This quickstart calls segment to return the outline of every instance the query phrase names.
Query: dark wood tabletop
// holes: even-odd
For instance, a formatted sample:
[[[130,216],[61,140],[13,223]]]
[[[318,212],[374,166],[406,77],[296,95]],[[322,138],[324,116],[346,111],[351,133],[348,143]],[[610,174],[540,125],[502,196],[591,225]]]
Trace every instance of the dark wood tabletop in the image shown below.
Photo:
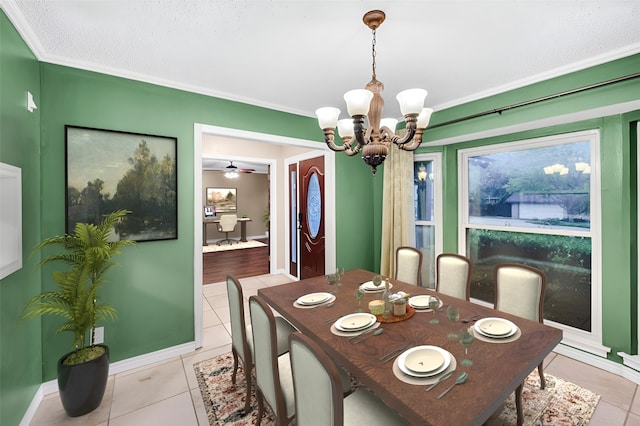
[[[455,340],[446,336],[474,323],[448,322],[444,308],[436,314],[440,324],[429,324],[432,312],[418,312],[406,321],[382,324],[384,331],[380,336],[371,336],[360,343],[354,344],[345,337],[334,335],[330,330],[331,323],[325,325],[324,320],[343,314],[354,313],[358,305],[353,293],[359,285],[372,279],[374,273],[363,270],[353,270],[345,273],[334,304],[330,307],[321,306],[311,309],[294,308],[294,302],[298,297],[314,292],[326,292],[334,290],[322,276],[258,290],[258,295],[303,333],[314,338],[336,363],[348,371],[375,394],[413,425],[480,425],[490,417],[562,339],[561,330],[459,299],[436,293],[428,289],[393,280],[393,292],[401,290],[411,294],[436,294],[445,305],[456,304],[460,311],[460,319],[478,315],[482,317],[502,317],[518,325],[522,334],[519,339],[508,343],[489,343],[476,338],[468,352],[474,364],[466,368],[459,363],[464,357],[463,347]],[[392,370],[393,362],[379,361],[381,356],[403,345],[434,345],[448,350],[458,362],[455,374],[430,392],[425,392],[425,386],[408,384],[396,378]],[[463,371],[469,373],[466,384],[457,386],[442,399],[436,399]],[[361,306],[366,309],[370,300],[381,297],[379,293],[375,296],[367,294]]]

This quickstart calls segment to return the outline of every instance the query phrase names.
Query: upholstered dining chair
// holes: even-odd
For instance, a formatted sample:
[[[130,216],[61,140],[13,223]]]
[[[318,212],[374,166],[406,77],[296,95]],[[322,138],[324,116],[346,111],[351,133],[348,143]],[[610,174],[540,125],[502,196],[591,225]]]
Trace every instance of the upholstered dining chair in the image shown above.
[[[252,372],[254,366],[253,353],[253,336],[251,324],[247,322],[245,316],[243,291],[240,283],[235,277],[228,275],[226,279],[227,292],[230,311],[231,334],[232,340],[232,353],[234,361],[232,377],[232,383],[236,384],[236,379],[239,360],[241,361],[246,381],[247,391],[245,405],[245,412],[249,412],[251,400]],[[282,317],[275,317],[275,324],[277,339],[277,343],[276,352],[279,356],[289,351],[289,344],[288,337],[290,333],[296,331],[294,327]]]
[[[436,291],[454,297],[468,301],[470,297],[470,285],[472,266],[470,259],[462,255],[450,253],[442,253],[436,257]]]
[[[227,214],[221,216],[217,227],[218,231],[225,234],[225,238],[217,242],[217,245],[219,245],[223,242],[227,241],[230,244],[237,241],[229,238],[229,233],[234,231],[237,223],[237,215],[233,214]]]
[[[503,263],[497,265],[494,270],[495,290],[495,309],[534,321],[543,322],[544,298],[546,283],[546,277],[543,271],[531,266],[517,263]],[[523,419],[521,401],[523,383],[516,390],[515,400],[518,424],[522,424]],[[538,371],[540,379],[540,388],[544,390],[546,383],[543,372],[543,363],[538,364]]]
[[[414,285],[420,286],[421,279],[422,257],[422,252],[414,247],[406,246],[401,246],[396,249],[395,275],[395,279]]]
[[[275,424],[279,426],[289,425],[295,416],[295,408],[293,384],[291,372],[290,354],[277,355],[276,321],[273,312],[266,302],[258,296],[251,296],[249,301],[254,347],[254,356],[256,380],[256,395],[258,402],[258,426],[261,424],[261,420],[264,413],[264,406],[265,400],[275,414]]]
[[[349,425],[404,425],[408,424],[392,410],[367,390],[361,388],[343,398],[339,369],[330,358],[311,338],[298,332],[290,335],[290,357],[295,395],[296,425],[301,426],[330,425],[336,426]]]

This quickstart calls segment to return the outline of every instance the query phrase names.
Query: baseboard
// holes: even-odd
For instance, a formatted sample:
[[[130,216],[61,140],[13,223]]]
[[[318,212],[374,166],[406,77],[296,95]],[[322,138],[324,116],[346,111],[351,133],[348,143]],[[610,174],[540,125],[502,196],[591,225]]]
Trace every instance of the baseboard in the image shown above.
[[[552,350],[559,354],[584,363],[619,376],[640,385],[640,372],[623,364],[591,354],[561,343]]]
[[[109,367],[109,376],[167,360],[173,358],[193,352],[196,350],[195,342],[190,342],[167,348],[135,357],[111,363]],[[58,392],[57,380],[51,380],[40,385],[26,411],[20,423],[20,426],[26,426],[30,424],[44,396]]]

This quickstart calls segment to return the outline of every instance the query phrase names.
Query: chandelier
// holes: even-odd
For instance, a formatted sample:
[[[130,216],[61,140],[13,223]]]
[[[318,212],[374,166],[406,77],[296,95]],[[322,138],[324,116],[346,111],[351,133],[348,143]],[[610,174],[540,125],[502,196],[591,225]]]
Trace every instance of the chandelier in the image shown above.
[[[371,166],[374,175],[378,166],[383,163],[393,142],[402,150],[413,151],[420,146],[424,130],[428,124],[433,109],[423,107],[427,92],[423,89],[410,89],[401,92],[396,96],[406,123],[406,133],[402,138],[394,134],[398,120],[391,118],[381,118],[384,104],[381,94],[385,85],[376,79],[376,30],[385,19],[385,12],[378,10],[366,12],[362,20],[372,31],[372,79],[364,89],[351,90],[344,94],[348,114],[353,118],[339,120],[340,109],[332,107],[324,107],[316,110],[320,128],[324,131],[325,141],[329,148],[335,151],[343,151],[351,157],[362,150],[362,157],[365,163]],[[334,132],[336,126],[343,141],[343,145],[335,145]],[[365,128],[365,117],[368,118],[369,128]]]

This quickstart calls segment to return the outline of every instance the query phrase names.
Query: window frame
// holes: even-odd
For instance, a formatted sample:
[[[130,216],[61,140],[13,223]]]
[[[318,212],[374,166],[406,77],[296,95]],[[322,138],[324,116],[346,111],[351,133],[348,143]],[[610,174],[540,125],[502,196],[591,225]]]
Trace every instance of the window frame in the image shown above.
[[[432,153],[424,153],[414,154],[413,161],[415,170],[415,163],[432,161],[433,175],[433,220],[417,220],[414,213],[414,229],[413,233],[415,237],[417,226],[433,226],[435,234],[434,245],[434,259],[424,259],[423,262],[428,264],[429,260],[434,269],[434,287],[435,285],[435,265],[436,257],[443,251],[443,196],[442,192],[443,184],[442,153],[438,152]],[[412,196],[412,211],[415,211],[415,200]]]
[[[480,146],[458,150],[458,222],[460,231],[458,235],[458,247],[461,254],[466,252],[467,229],[485,229],[499,231],[572,236],[588,236],[591,240],[591,255],[592,259],[591,276],[591,332],[586,331],[548,320],[543,322],[563,330],[563,343],[603,357],[611,350],[602,345],[602,293],[601,224],[601,186],[600,163],[600,132],[596,129],[553,135],[549,136]],[[590,141],[590,160],[591,168],[590,191],[590,226],[588,230],[565,230],[476,224],[469,222],[469,189],[468,180],[469,176],[468,163],[469,158],[481,155],[546,147],[585,141]],[[474,298],[475,303],[492,306],[491,304]]]

